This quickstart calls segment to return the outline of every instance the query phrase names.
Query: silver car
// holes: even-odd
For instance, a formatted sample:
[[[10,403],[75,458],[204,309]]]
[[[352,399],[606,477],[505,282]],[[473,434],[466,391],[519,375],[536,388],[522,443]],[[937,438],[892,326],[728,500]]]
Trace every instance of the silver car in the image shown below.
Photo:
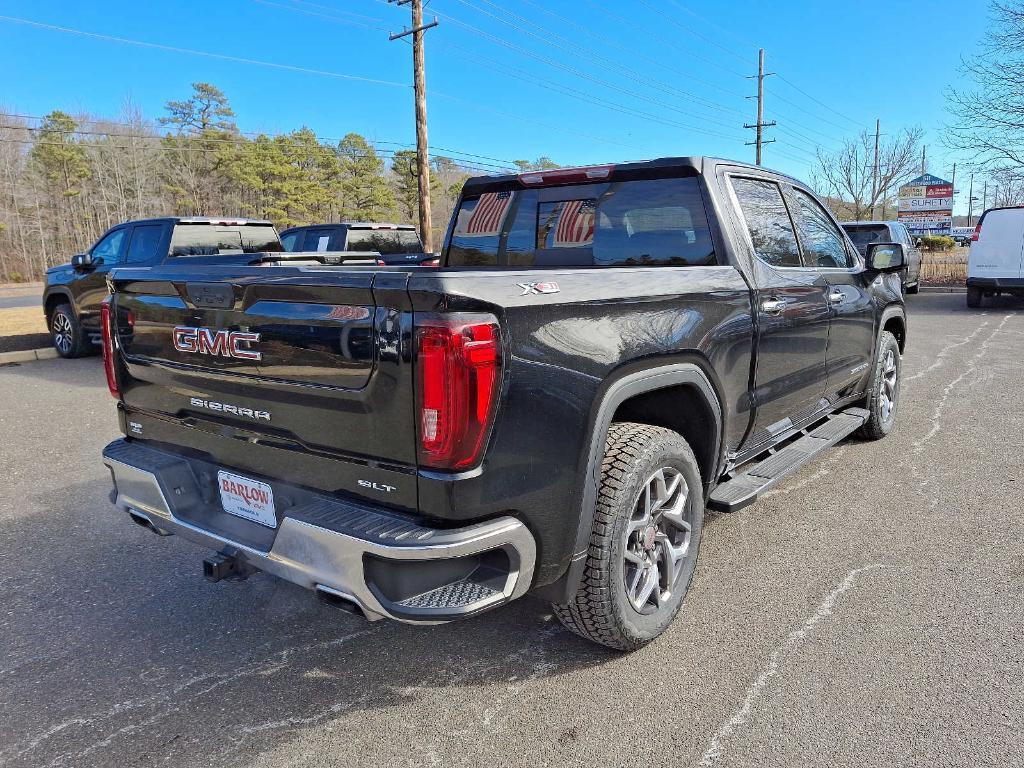
[[[907,227],[898,221],[854,221],[841,224],[862,256],[866,254],[868,245],[878,242],[889,242],[902,244],[906,255],[907,267],[902,276],[902,285],[906,293],[917,294],[920,287],[921,253]]]

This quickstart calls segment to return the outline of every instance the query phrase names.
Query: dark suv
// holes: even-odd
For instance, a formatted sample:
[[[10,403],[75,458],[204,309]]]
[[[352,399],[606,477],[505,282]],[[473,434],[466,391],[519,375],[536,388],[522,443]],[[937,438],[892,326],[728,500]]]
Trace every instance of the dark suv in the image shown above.
[[[106,274],[115,266],[154,266],[174,258],[283,251],[275,229],[270,221],[200,217],[172,217],[126,222],[110,229],[85,253],[74,256],[70,263],[47,270],[43,304],[54,347],[62,357],[71,358],[89,353],[100,340],[100,304],[107,295]]]

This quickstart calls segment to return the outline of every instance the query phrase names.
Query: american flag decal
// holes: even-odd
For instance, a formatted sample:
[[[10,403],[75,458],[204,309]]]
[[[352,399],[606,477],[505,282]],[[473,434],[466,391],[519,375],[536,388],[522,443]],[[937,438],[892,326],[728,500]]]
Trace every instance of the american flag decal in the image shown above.
[[[512,193],[508,191],[482,193],[465,227],[464,232],[458,234],[468,237],[482,237],[499,235],[512,200]]]
[[[562,208],[555,234],[553,247],[576,247],[589,245],[593,242],[596,208],[594,200],[576,200],[564,202]]]

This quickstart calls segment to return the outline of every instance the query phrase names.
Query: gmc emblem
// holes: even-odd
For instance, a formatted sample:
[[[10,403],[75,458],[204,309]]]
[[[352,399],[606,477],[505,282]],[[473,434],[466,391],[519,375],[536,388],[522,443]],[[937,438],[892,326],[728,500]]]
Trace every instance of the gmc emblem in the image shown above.
[[[176,326],[172,332],[173,346],[178,352],[203,354],[256,361],[261,361],[262,353],[242,345],[255,343],[260,340],[260,334],[249,332],[230,332],[226,330],[215,330],[203,327]]]

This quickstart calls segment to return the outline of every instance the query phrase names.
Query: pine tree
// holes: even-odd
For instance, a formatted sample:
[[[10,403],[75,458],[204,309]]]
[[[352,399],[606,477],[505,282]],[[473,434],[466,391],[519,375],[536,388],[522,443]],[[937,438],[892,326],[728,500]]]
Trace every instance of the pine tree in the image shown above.
[[[393,210],[396,204],[395,196],[384,175],[384,162],[361,134],[349,133],[338,143],[337,152],[340,169],[339,192],[340,214],[342,219],[365,220],[375,220],[383,217]]]

